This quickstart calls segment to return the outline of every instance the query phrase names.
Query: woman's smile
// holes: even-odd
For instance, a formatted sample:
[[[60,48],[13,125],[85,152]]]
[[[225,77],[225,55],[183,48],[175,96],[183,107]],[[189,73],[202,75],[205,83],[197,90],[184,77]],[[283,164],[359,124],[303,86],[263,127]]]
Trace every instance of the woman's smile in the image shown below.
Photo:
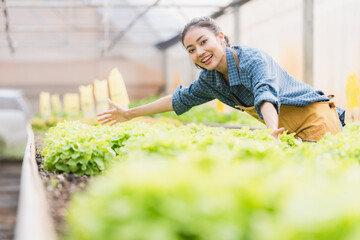
[[[201,60],[202,63],[206,65],[210,64],[212,60],[213,55],[211,54],[207,56]]]

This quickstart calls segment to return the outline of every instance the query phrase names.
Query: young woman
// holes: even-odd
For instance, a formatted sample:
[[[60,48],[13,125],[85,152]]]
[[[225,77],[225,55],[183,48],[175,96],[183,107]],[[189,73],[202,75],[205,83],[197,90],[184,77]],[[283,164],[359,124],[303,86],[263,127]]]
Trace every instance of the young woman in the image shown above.
[[[272,129],[271,135],[279,142],[279,134],[286,130],[290,133],[296,133],[297,137],[309,141],[318,141],[328,132],[335,134],[339,132],[344,124],[345,111],[335,106],[323,92],[314,90],[308,85],[296,79],[290,75],[273,60],[269,55],[262,51],[251,47],[239,46],[230,47],[228,39],[220,30],[215,21],[207,17],[194,19],[185,26],[182,33],[182,42],[190,57],[197,67],[202,68],[199,78],[187,87],[179,86],[172,95],[167,96],[149,104],[130,109],[123,108],[109,101],[113,109],[98,114],[98,120],[103,124],[110,122],[112,124],[129,120],[136,117],[169,111],[174,111],[179,115],[189,110],[194,106],[202,104],[215,98],[232,107],[248,113],[266,124],[268,128]]]

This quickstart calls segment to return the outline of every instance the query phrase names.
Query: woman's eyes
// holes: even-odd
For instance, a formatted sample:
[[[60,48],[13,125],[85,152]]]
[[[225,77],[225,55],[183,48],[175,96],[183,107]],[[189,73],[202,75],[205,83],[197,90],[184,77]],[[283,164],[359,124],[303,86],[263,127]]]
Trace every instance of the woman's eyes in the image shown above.
[[[200,45],[204,45],[207,41],[207,39],[205,39],[201,41],[200,44]],[[190,54],[194,52],[196,50],[192,48],[193,49],[189,49],[188,51]]]

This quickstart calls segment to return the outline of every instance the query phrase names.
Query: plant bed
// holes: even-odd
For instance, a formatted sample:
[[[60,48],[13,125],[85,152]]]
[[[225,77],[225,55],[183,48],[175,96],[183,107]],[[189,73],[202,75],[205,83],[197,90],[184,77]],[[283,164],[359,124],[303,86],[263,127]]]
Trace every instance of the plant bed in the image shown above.
[[[23,162],[23,166],[21,177],[21,185],[18,218],[18,223],[16,227],[16,239],[21,240],[35,239],[40,240],[54,240],[62,237],[63,232],[65,231],[63,221],[66,214],[66,209],[71,197],[73,193],[82,191],[86,189],[87,183],[92,178],[84,174],[77,175],[72,173],[58,173],[62,171],[52,172],[44,169],[44,163],[42,155],[45,133],[39,132],[35,134],[29,126],[28,131],[29,138]],[[73,137],[77,134],[71,134]],[[114,128],[109,127],[110,130]]]
[[[41,154],[43,148],[43,144],[44,134],[39,133],[35,133],[34,137],[35,141],[36,157],[36,161],[40,177],[44,185],[46,192],[47,200],[50,206],[50,213],[53,220],[56,231],[59,236],[61,236],[64,230],[63,220],[66,214],[66,209],[70,200],[70,197],[74,192],[83,191],[85,190],[90,177],[86,175],[78,176],[72,173],[63,173],[57,174],[43,169],[43,158]]]
[[[20,198],[17,216],[17,222],[15,232],[15,238],[19,240],[27,240],[31,239],[44,240],[55,240],[61,237],[64,230],[63,225],[63,220],[66,213],[67,204],[69,203],[71,194],[78,191],[83,191],[86,187],[89,177],[85,175],[79,176],[64,173],[60,174],[56,174],[43,169],[43,160],[41,155],[44,133],[39,133],[35,134],[29,127],[28,132],[29,137],[23,163],[23,168],[21,172]]]
[[[30,174],[33,179],[29,182],[35,182],[36,186],[34,192],[30,195],[36,195],[38,199],[38,204],[41,209],[35,210],[38,208],[32,206],[34,212],[38,211],[46,213],[39,215],[47,215],[46,220],[40,219],[39,225],[42,226],[51,225],[43,232],[50,232],[44,238],[38,237],[34,237],[34,239],[56,239],[57,237],[61,237],[66,230],[64,224],[64,218],[67,213],[67,208],[72,194],[86,190],[87,184],[92,178],[91,176],[85,175],[78,176],[72,173],[54,173],[44,169],[44,164],[42,154],[45,134],[40,132],[34,134],[31,130],[27,150],[28,155],[24,162],[30,164]],[[155,121],[151,121],[150,124],[155,124],[160,121],[169,124],[169,120],[159,119]],[[18,232],[27,232],[22,230],[24,224],[20,222],[18,229]],[[24,234],[17,234],[20,235],[18,239],[27,239]],[[42,221],[49,221],[49,217],[51,219],[48,223],[43,225]],[[170,124],[181,125],[182,124],[176,122]],[[37,236],[33,231],[29,231]],[[23,182],[29,181],[24,179]],[[26,223],[27,226],[30,223]]]
[[[52,129],[44,143],[44,149],[40,146],[43,141],[36,137],[38,143],[33,151],[33,161],[42,186],[46,190],[51,212],[58,232],[67,239],[190,239],[305,239],[320,235],[327,239],[345,239],[344,236],[352,236],[346,239],[357,239],[357,225],[360,215],[356,210],[360,197],[355,187],[360,185],[358,165],[360,151],[358,146],[360,125],[348,125],[343,134],[328,136],[318,143],[303,143],[288,135],[281,135],[281,144],[276,144],[266,130],[210,128],[203,125],[190,124],[179,126],[169,124],[149,125],[141,123],[124,124],[112,127],[102,126],[89,126],[69,122]],[[76,170],[84,173],[89,166],[95,175],[100,174],[92,167],[106,166],[99,177],[78,177],[72,174],[54,174],[43,171],[41,153],[45,156],[45,168],[53,168],[55,172]],[[107,165],[94,158],[102,156],[104,161],[109,152],[113,152],[114,163]],[[72,199],[69,208],[65,208],[70,195]],[[80,163],[86,167],[73,166],[73,162]],[[36,154],[40,165],[36,165]],[[87,156],[87,161],[83,162],[83,156]],[[66,226],[62,223],[65,216]],[[33,238],[38,239],[55,239],[51,238]],[[219,237],[228,234],[227,238]],[[61,159],[61,165],[56,165]],[[328,225],[330,219],[333,225]]]
[[[15,239],[20,240],[27,240],[31,239],[42,240],[54,240],[58,239],[55,229],[53,221],[50,214],[50,209],[45,190],[44,185],[40,177],[36,160],[36,151],[35,146],[36,146],[34,133],[29,124],[27,127],[28,136],[28,140],[23,160],[21,173],[20,192],[18,208],[16,220],[17,221],[15,231]]]

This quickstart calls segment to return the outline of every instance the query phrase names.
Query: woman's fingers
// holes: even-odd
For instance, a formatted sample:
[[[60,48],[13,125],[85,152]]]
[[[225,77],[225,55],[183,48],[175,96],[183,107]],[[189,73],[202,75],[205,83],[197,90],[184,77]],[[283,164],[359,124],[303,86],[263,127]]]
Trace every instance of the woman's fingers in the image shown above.
[[[115,115],[113,114],[109,113],[111,114],[106,114],[101,116],[102,115],[98,115],[99,117],[96,119],[99,121],[101,121],[108,118],[111,118]]]
[[[278,135],[283,133],[285,130],[285,128],[283,127],[275,130],[276,134],[278,134]]]
[[[275,139],[279,144],[280,142],[280,140],[279,135],[283,133],[285,130],[285,128],[284,127],[277,129],[273,130],[273,132],[271,134]]]
[[[117,109],[112,109],[110,110],[104,111],[97,114],[97,116],[101,116],[107,114],[111,114],[117,111]]]
[[[112,126],[118,122],[115,120],[113,120],[110,124],[110,126]]]
[[[96,115],[98,116],[97,120],[102,124],[110,123],[110,125],[113,125],[117,123],[118,122],[122,122],[127,120],[124,115],[125,109],[124,109],[113,102],[109,99],[107,99],[109,103],[113,108],[113,109],[101,112]]]
[[[105,116],[98,117],[97,119],[98,121],[102,121],[107,118],[109,117],[109,115],[105,115]]]
[[[115,121],[111,118],[109,118],[104,120],[98,121],[102,124],[105,124],[111,121]]]

